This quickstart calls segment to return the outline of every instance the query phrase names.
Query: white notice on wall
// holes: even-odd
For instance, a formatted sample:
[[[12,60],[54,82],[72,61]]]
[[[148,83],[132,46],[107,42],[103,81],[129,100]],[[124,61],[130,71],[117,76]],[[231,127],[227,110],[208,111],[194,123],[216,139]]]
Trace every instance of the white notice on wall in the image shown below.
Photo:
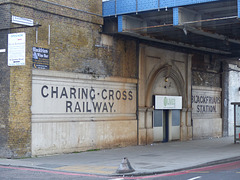
[[[155,109],[182,109],[182,96],[165,96],[155,95]]]
[[[0,49],[0,53],[2,53],[6,52],[6,49]]]
[[[14,33],[12,34],[8,34],[8,66],[18,66],[25,65],[25,54],[26,38],[26,34],[24,33]]]
[[[20,17],[16,16],[12,16],[12,23],[21,24],[21,25],[32,26],[34,25],[34,21],[31,19]]]

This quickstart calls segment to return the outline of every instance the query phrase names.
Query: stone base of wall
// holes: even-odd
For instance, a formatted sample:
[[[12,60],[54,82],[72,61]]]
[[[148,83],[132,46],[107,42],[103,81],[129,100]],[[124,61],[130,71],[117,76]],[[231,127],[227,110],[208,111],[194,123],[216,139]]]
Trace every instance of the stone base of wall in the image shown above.
[[[222,118],[216,118],[214,119],[193,119],[193,139],[199,139],[211,137],[222,137]]]
[[[137,125],[137,121],[116,121],[118,122],[110,121],[104,121],[100,122],[66,122],[44,123],[32,123],[32,156],[38,156],[54,154],[75,152],[79,152],[94,149],[98,149],[118,147],[123,147],[131,145],[137,145],[137,131],[136,127]]]

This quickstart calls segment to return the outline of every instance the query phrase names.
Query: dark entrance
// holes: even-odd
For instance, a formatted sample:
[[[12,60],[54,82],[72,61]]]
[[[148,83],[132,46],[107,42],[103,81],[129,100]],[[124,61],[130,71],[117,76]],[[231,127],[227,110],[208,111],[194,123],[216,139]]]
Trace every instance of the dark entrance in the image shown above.
[[[163,110],[163,141],[161,142],[168,142],[169,140],[169,110]]]

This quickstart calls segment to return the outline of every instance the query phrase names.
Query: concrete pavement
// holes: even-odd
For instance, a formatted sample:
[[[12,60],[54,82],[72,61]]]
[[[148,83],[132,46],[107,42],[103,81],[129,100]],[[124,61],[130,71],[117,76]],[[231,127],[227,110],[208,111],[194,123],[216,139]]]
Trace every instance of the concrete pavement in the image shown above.
[[[0,165],[36,168],[40,169],[55,170],[67,172],[92,174],[103,175],[117,175],[116,171],[121,163],[123,158],[127,157],[135,171],[128,175],[140,175],[160,173],[171,172],[201,166],[207,164],[211,165],[223,161],[221,162],[240,159],[240,144],[233,144],[233,137],[226,137],[224,138],[218,138],[180,142],[159,143],[145,146],[134,146],[122,148],[111,149],[87,152],[67,154],[33,158],[21,159],[0,159]]]

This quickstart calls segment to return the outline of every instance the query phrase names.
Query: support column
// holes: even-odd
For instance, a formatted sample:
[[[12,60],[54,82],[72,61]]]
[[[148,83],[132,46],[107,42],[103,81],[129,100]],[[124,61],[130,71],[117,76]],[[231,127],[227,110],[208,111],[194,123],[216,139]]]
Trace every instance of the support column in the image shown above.
[[[138,118],[139,116],[138,132],[139,133],[138,136],[138,145],[146,145],[147,143],[147,136],[146,121],[146,114],[147,108],[145,107],[139,107],[139,111],[138,114],[139,112]]]
[[[222,122],[223,130],[223,137],[229,136],[228,135],[228,114],[229,106],[228,108],[229,100],[229,73],[228,68],[229,70],[229,64],[227,62],[223,62],[223,66],[222,81],[222,102],[223,100],[222,107],[222,118],[223,124]]]
[[[146,145],[147,143],[147,139],[146,120],[146,115],[147,107],[145,107],[145,96],[146,92],[145,77],[146,79],[145,70],[145,46],[141,45],[139,47],[139,67],[138,77],[139,75],[138,86],[138,108],[139,121],[138,128],[138,144],[141,145]]]
[[[240,18],[240,0],[237,0],[237,4],[238,12],[238,18]]]
[[[187,78],[186,76],[187,82],[186,86],[187,92],[187,103],[186,118],[187,134],[186,140],[192,140],[193,135],[192,120],[192,55],[189,55],[188,58],[186,65],[187,63]]]
[[[186,141],[187,139],[187,132],[186,119],[186,115],[187,109],[185,108],[183,108],[181,112],[181,116],[180,131],[180,140],[182,141]]]
[[[147,137],[147,144],[149,144],[153,143],[153,110],[155,110],[151,107],[152,108],[148,108],[146,114],[147,112],[146,117],[146,127],[147,135],[146,133]]]
[[[192,108],[188,108],[187,113],[186,111],[187,115],[186,114],[187,122],[187,140],[192,140],[193,136],[193,132],[192,121]]]
[[[174,26],[179,25],[179,9],[177,8],[173,8],[173,24]]]
[[[118,32],[122,32],[123,30],[123,16],[118,16]]]

